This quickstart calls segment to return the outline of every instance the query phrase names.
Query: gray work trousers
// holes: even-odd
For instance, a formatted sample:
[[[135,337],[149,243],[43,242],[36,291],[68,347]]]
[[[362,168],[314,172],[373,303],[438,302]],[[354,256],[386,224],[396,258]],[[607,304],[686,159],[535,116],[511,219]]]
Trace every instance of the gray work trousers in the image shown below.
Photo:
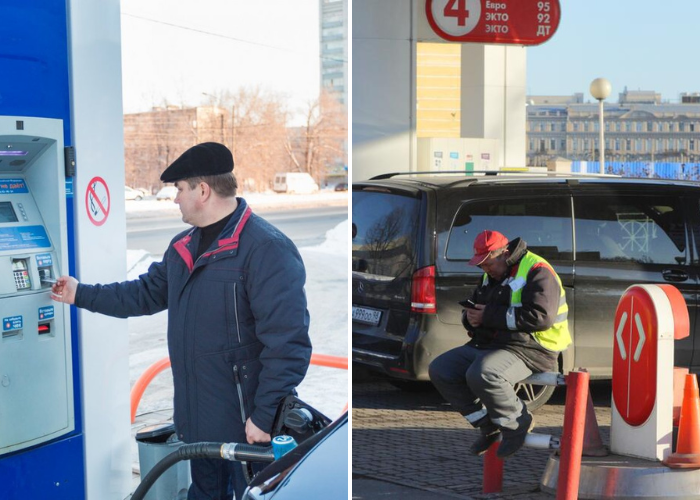
[[[445,399],[472,424],[485,415],[484,408],[492,422],[505,431],[518,430],[520,417],[524,412],[524,403],[515,395],[514,384],[530,376],[532,372],[519,357],[506,350],[484,350],[465,345],[450,350],[436,358],[429,366],[429,375],[432,382]]]

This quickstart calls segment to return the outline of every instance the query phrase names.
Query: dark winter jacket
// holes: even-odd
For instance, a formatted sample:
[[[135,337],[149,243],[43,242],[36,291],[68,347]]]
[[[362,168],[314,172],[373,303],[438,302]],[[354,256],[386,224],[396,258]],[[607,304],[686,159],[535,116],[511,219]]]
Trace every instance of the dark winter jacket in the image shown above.
[[[510,253],[507,263],[510,267],[508,275],[501,282],[489,277],[486,283],[481,283],[474,291],[472,299],[476,304],[485,304],[482,326],[475,328],[467,322],[466,314],[463,314],[463,323],[472,336],[471,346],[486,349],[505,349],[512,352],[524,361],[528,368],[536,372],[556,371],[558,353],[546,349],[537,342],[530,333],[548,329],[553,325],[558,313],[561,290],[555,275],[546,266],[534,268],[528,274],[526,283],[522,290],[522,306],[516,308],[515,317],[516,331],[508,329],[506,314],[511,305],[511,288],[507,285],[517,272],[517,266],[527,252],[527,246],[524,240],[518,238],[510,242],[508,246]]]
[[[174,420],[178,434],[184,442],[208,441],[245,442],[244,422],[248,417],[263,431],[270,433],[278,403],[302,381],[310,362],[311,346],[308,334],[309,320],[304,290],[305,272],[302,260],[294,244],[276,228],[253,213],[243,198],[238,198],[238,206],[218,240],[193,263],[193,257],[198,246],[201,230],[193,227],[172,240],[161,262],[152,264],[147,272],[136,280],[106,285],[78,285],[75,306],[117,317],[145,315],[168,309],[168,344],[174,382]]]

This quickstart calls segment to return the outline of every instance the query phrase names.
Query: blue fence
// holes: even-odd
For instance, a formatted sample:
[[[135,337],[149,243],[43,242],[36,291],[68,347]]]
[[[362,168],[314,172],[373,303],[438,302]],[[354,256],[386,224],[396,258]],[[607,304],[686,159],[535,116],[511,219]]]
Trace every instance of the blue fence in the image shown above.
[[[700,181],[700,163],[642,162],[609,162],[605,162],[606,169],[605,173],[619,175],[627,177],[640,177],[653,178],[676,179]],[[571,171],[577,173],[599,173],[599,162],[595,161],[572,161]]]

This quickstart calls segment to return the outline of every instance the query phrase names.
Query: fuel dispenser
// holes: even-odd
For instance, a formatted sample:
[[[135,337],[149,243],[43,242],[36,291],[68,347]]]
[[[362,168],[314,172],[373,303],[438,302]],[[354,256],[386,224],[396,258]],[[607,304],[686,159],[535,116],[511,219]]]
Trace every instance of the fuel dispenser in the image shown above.
[[[132,488],[129,412],[129,356],[127,322],[54,302],[50,297],[51,280],[69,274],[86,283],[106,283],[125,280],[126,229],[125,210],[121,195],[124,184],[124,168],[120,14],[119,0],[26,0],[3,2],[0,95],[0,322],[0,499],[5,500],[126,500]]]
[[[2,325],[2,336],[0,340],[0,454],[20,450],[71,432],[74,428],[70,324],[66,307],[50,299],[50,291],[53,280],[67,269],[67,245],[62,130],[60,120],[42,120],[41,135],[0,135],[0,306]]]
[[[54,440],[51,448],[65,457],[80,452],[81,445],[74,437],[62,443],[61,436],[71,436],[76,427],[75,417],[72,338],[68,307],[51,299],[50,292],[53,281],[68,270],[68,236],[66,210],[63,129],[62,120],[18,117],[0,117],[0,194],[0,318],[2,322],[0,342],[0,458],[5,464],[26,462],[32,454],[19,453]],[[62,478],[66,476],[68,465],[63,465],[53,474],[47,470],[49,478]],[[78,483],[70,490],[82,492],[84,487]]]

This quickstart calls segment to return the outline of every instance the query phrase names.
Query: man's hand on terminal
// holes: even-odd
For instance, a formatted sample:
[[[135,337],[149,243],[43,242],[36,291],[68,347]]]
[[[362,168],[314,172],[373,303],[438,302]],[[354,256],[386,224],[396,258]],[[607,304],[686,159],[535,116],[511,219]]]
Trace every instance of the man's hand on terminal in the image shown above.
[[[247,441],[249,444],[260,443],[268,443],[272,440],[270,434],[266,433],[260,429],[248,418],[246,422],[245,428]]]
[[[466,309],[466,313],[469,324],[476,328],[482,325],[483,321],[483,317],[485,305],[483,304],[476,304],[476,308],[472,309]]]
[[[52,285],[51,292],[51,298],[56,301],[68,304],[74,304],[78,284],[78,280],[70,276],[62,276],[57,279],[55,284]]]

